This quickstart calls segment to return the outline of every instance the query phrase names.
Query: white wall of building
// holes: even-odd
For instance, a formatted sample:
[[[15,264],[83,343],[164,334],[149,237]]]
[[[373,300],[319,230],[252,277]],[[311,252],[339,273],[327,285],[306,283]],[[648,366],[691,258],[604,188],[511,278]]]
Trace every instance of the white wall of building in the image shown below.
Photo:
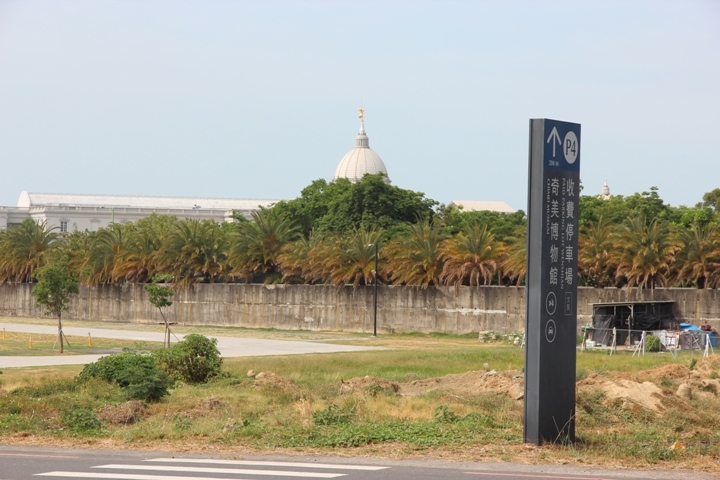
[[[153,214],[174,216],[179,219],[213,220],[219,223],[236,221],[232,216],[234,211],[241,213],[245,218],[250,219],[252,212],[259,210],[260,206],[268,207],[278,200],[215,199],[210,198],[162,197],[144,197],[100,195],[40,194],[21,192],[17,207],[0,207],[0,230],[18,224],[29,217],[40,223],[44,222],[62,232],[85,231],[96,231],[113,223],[134,222]]]

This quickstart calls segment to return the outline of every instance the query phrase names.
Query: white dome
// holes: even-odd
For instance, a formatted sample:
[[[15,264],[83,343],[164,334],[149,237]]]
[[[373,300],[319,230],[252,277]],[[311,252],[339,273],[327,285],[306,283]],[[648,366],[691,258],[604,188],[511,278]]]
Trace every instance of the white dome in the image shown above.
[[[609,199],[611,196],[609,187],[606,179],[605,178],[605,182],[602,188],[601,192],[600,197],[605,200]]]
[[[366,174],[374,174],[383,173],[385,176],[385,182],[390,183],[387,170],[382,160],[373,150],[369,148],[369,141],[364,129],[364,120],[361,116],[361,126],[356,139],[356,146],[346,154],[341,160],[336,170],[333,180],[334,181],[340,178],[346,178],[354,183],[359,181]]]

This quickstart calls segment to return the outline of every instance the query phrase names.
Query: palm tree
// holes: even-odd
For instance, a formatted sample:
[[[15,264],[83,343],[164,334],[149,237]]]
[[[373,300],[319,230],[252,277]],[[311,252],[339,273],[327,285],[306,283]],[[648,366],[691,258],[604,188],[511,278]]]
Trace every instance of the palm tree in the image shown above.
[[[229,273],[227,235],[214,220],[204,220],[186,219],[177,223],[164,242],[158,255],[159,261],[158,270],[173,275],[175,285],[182,287],[189,287],[199,280],[213,283],[221,279]]]
[[[325,233],[314,239],[311,237],[312,242],[302,265],[303,277],[311,283],[320,284],[331,282],[332,269],[336,262],[335,260],[338,255],[338,246],[342,241],[342,234],[335,234]]]
[[[113,276],[124,281],[143,283],[148,283],[159,270],[160,253],[163,243],[178,224],[176,217],[153,214],[151,216],[141,219],[136,222],[127,239],[127,248],[122,252],[116,261],[113,271]]]
[[[90,234],[90,240],[89,249],[81,267],[81,275],[83,282],[90,285],[115,283],[115,278],[113,272],[117,260],[123,255],[127,248],[127,239],[129,232],[133,228],[133,224],[126,224],[112,223],[107,227]]]
[[[302,236],[297,240],[286,244],[282,247],[281,252],[277,259],[278,265],[283,274],[283,281],[290,283],[300,283],[307,280],[303,275],[303,265],[305,264],[309,252],[312,247],[309,239]]]
[[[373,273],[374,267],[375,246],[379,241],[381,232],[373,228],[369,229],[359,228],[349,232],[336,244],[332,255],[328,257],[327,265],[330,275],[330,280],[337,285],[351,284],[355,287],[360,284],[367,285],[372,284],[374,277]]]
[[[677,281],[687,283],[694,284],[699,288],[714,288],[720,281],[720,229],[719,225],[705,226],[695,224],[689,229],[683,229],[680,233],[680,239],[683,245],[676,257],[678,268],[676,276]]]
[[[440,248],[443,241],[446,237],[439,222],[435,223],[426,218],[419,222],[408,226],[408,235],[397,238],[390,242],[384,250],[384,255],[388,260],[384,272],[394,283],[419,286],[426,288],[431,285],[436,286],[440,283],[439,278],[443,268],[443,261]]]
[[[93,233],[86,230],[81,232],[77,230],[65,235],[63,242],[58,242],[51,254],[50,263],[58,261],[66,261],[70,271],[75,272],[80,275],[86,260],[92,247]]]
[[[32,219],[27,219],[18,225],[10,228],[0,236],[0,281],[28,282],[32,280],[34,272],[46,264],[52,251],[58,244],[61,237],[59,233],[55,232],[56,227],[48,228],[46,222],[36,222]]]
[[[655,219],[648,223],[643,215],[629,220],[627,224],[619,228],[617,247],[614,252],[617,265],[616,279],[625,278],[630,286],[637,286],[641,288],[653,288],[666,285],[675,254],[679,247],[667,225],[660,223]]]
[[[331,281],[332,269],[337,262],[339,246],[343,241],[342,235],[326,232],[321,234],[312,229],[308,238],[302,237],[283,246],[281,253],[278,257],[278,265],[285,279],[301,279],[312,284],[317,283],[327,283]]]
[[[489,230],[487,225],[471,224],[453,238],[447,239],[441,248],[441,252],[444,260],[444,265],[440,278],[445,284],[457,287],[461,285],[477,286],[491,283],[492,277],[498,266],[504,251],[504,247],[501,243],[496,241],[494,236]]]
[[[273,274],[279,274],[278,258],[284,245],[299,238],[299,228],[281,214],[276,209],[263,209],[252,213],[252,221],[240,224],[238,233],[233,240],[229,256],[233,274],[247,277],[259,274],[267,276]]]
[[[525,226],[517,228],[513,235],[506,238],[506,255],[504,260],[500,265],[503,272],[511,281],[515,282],[515,285],[519,285],[525,281],[527,269],[527,230]]]
[[[601,216],[596,224],[583,227],[578,238],[578,268],[581,276],[587,283],[596,287],[605,287],[613,284],[617,266],[614,261],[613,252],[615,248],[614,238],[614,227]]]

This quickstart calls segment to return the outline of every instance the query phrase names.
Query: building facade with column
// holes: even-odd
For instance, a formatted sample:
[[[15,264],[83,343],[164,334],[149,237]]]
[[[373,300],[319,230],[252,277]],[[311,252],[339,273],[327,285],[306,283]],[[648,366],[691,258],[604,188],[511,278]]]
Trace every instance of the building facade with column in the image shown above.
[[[153,214],[174,216],[180,219],[214,220],[220,223],[235,221],[233,216],[236,212],[249,219],[254,211],[270,206],[278,201],[265,199],[237,199],[190,197],[66,194],[33,193],[25,191],[21,193],[16,207],[0,207],[0,229],[4,229],[20,223],[27,218],[31,218],[40,223],[44,222],[50,227],[55,227],[61,232],[84,231],[95,231],[114,222],[120,223],[133,222]]]

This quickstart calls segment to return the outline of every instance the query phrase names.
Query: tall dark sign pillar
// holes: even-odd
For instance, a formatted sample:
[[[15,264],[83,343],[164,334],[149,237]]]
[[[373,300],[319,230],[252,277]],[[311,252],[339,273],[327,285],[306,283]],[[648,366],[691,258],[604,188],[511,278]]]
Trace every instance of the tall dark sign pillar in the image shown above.
[[[576,367],[578,222],[580,153],[580,124],[545,119],[530,119],[530,136],[526,298],[525,408],[524,437],[526,443],[540,444],[544,442],[573,442],[575,438],[575,383]]]

